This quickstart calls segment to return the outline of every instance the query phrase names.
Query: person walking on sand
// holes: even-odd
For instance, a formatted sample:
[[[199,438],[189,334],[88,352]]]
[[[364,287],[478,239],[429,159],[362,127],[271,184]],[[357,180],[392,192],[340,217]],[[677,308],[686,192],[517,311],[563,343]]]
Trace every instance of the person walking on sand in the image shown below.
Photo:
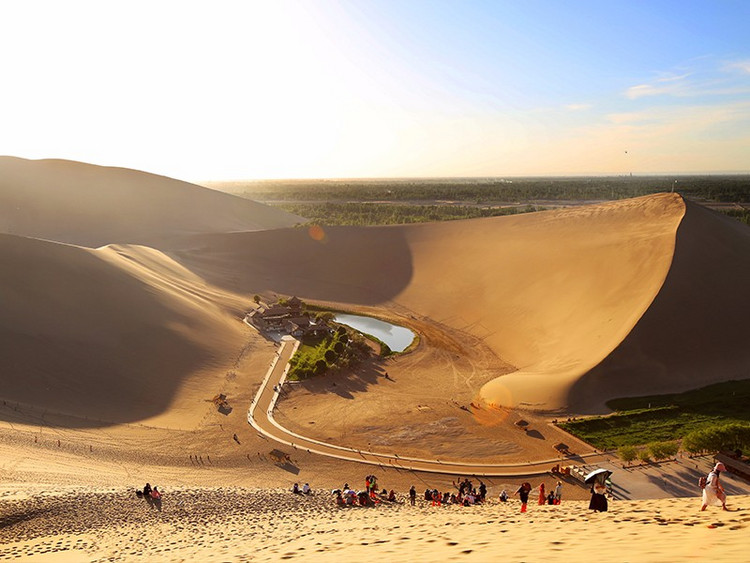
[[[527,512],[527,507],[529,494],[532,488],[529,482],[524,482],[515,493],[518,494],[522,504],[521,508],[521,512]]]
[[[412,485],[409,491],[410,504],[413,506],[415,505],[416,497],[416,490],[414,486],[415,485]]]
[[[539,505],[543,505],[546,503],[546,499],[545,486],[542,482],[539,486],[539,494],[538,503]]]
[[[723,463],[718,462],[713,469],[708,475],[705,486],[703,489],[702,498],[703,503],[700,511],[705,511],[708,506],[721,506],[723,510],[727,511],[726,501],[727,497],[719,478],[722,471],[726,472],[726,468]]]
[[[607,492],[606,484],[607,472],[597,475],[591,487],[590,491],[592,496],[590,501],[589,508],[595,512],[606,512],[608,509],[608,502],[606,496],[606,490]]]
[[[554,504],[558,506],[561,502],[562,486],[562,482],[558,481],[556,486],[554,490]]]

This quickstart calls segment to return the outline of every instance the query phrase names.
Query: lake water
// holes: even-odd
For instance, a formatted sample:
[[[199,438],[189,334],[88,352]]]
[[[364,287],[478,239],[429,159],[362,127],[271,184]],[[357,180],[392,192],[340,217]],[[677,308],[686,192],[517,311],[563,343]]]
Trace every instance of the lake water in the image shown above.
[[[335,321],[350,327],[360,332],[374,336],[387,344],[393,352],[402,352],[413,342],[415,335],[412,331],[406,328],[398,326],[370,317],[345,314],[336,314]]]

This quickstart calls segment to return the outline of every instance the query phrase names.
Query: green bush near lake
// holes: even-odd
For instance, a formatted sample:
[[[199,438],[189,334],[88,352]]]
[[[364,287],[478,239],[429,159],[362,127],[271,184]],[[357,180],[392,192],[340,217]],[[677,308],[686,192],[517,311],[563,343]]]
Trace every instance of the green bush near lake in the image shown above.
[[[332,368],[341,368],[354,365],[369,353],[369,349],[361,335],[345,330],[337,330],[331,335],[320,338],[304,340],[291,360],[288,375],[288,379],[292,381],[304,380],[316,375],[320,375]]]
[[[614,449],[624,446],[642,446],[653,443],[679,440],[692,432],[733,423],[750,424],[750,379],[720,383],[684,393],[619,399],[610,401],[606,404],[617,412],[611,415],[578,419],[559,423],[561,428],[600,449]]]

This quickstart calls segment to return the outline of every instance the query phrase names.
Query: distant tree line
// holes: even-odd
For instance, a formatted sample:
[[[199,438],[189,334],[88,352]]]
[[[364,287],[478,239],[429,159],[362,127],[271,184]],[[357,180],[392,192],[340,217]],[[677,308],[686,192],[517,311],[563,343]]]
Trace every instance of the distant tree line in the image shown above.
[[[415,201],[442,200],[480,203],[509,202],[522,203],[537,200],[615,200],[674,190],[686,197],[715,202],[750,203],[750,175],[703,175],[692,176],[579,177],[575,178],[451,179],[313,180],[285,180],[236,182],[222,188],[238,195],[261,201]]]
[[[726,450],[732,451],[738,449],[746,449],[750,448],[750,424],[744,423],[731,423],[705,428],[691,432],[684,437],[682,441],[683,449],[693,454]]]
[[[292,213],[307,218],[309,223],[324,225],[353,225],[362,226],[417,223],[509,215],[544,210],[540,207],[529,205],[521,207],[486,207],[464,206],[431,205],[381,204],[362,202],[334,203],[300,203],[276,204],[280,207]]]

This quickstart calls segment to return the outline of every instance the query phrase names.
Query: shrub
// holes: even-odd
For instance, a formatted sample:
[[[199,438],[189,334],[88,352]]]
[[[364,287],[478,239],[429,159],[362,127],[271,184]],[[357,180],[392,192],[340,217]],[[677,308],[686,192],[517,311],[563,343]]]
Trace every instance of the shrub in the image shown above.
[[[618,457],[624,462],[629,464],[633,461],[638,458],[638,449],[630,445],[626,445],[622,446],[618,449]]]
[[[678,448],[676,442],[653,442],[648,445],[647,448],[654,460],[662,460],[667,459],[676,455]]]
[[[692,432],[686,435],[683,440],[683,446],[689,453],[697,453],[707,451],[732,450],[746,448],[750,447],[750,424],[742,423],[730,423],[722,425],[703,429]]]
[[[679,450],[679,446],[678,442],[674,441],[670,441],[668,442],[663,442],[662,451],[666,456],[668,458],[672,458],[676,456]]]
[[[638,451],[638,458],[641,462],[645,463],[649,463],[651,460],[651,453],[648,448],[643,448]]]

